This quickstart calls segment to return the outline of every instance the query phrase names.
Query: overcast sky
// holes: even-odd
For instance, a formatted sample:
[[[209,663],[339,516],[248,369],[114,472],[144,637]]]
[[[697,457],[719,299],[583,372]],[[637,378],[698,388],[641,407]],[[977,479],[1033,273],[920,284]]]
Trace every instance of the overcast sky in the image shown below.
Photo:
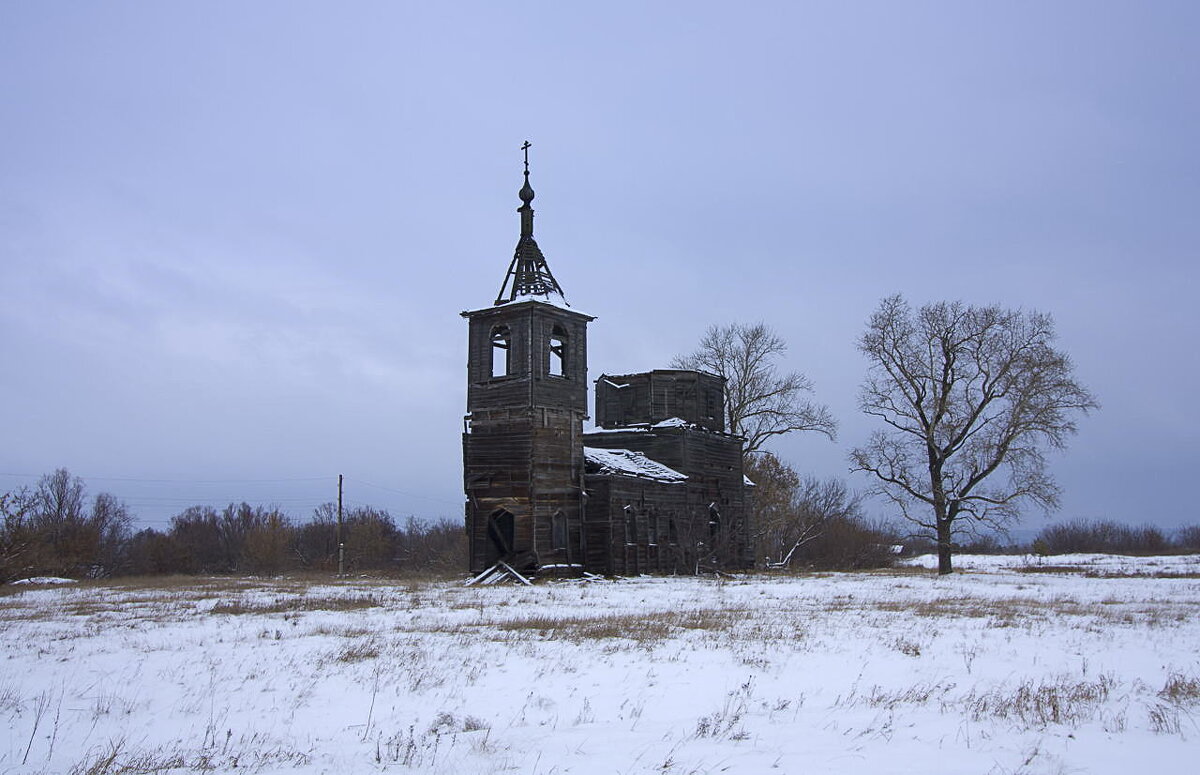
[[[874,427],[855,408],[865,364],[854,343],[882,296],[1001,304],[1051,312],[1080,379],[1103,403],[1052,467],[1066,491],[1057,519],[1100,518],[1170,526],[1200,521],[1189,489],[1199,458],[1197,252],[1200,242],[1200,5],[1193,2],[364,3],[288,2],[7,2],[0,13],[0,491],[17,488],[60,466],[125,499],[144,524],[161,527],[187,504],[278,503],[299,519],[336,494],[337,474],[347,475],[347,501],[388,508],[395,516],[460,517],[466,333],[459,311],[491,303],[517,240],[522,141],[530,140],[537,239],[573,305],[591,314],[589,377],[655,368],[692,349],[709,323],[766,321],[790,343],[785,367],[807,373],[842,425],[836,444],[816,435],[788,437],[773,448],[801,471],[869,484],[847,470],[846,453]]]

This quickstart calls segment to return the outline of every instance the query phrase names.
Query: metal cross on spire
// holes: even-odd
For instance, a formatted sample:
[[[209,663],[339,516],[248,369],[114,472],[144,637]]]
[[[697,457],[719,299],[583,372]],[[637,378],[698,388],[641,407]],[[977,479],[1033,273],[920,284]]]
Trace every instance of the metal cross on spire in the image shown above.
[[[529,173],[529,161],[528,150],[531,146],[531,144],[527,139],[521,147],[524,153],[524,173],[527,177]]]

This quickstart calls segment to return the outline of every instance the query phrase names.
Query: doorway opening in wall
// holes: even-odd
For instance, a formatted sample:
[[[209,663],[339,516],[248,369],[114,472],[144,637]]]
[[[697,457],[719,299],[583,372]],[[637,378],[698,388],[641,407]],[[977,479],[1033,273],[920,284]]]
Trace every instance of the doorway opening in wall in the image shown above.
[[[514,517],[508,510],[499,509],[489,515],[487,532],[489,540],[499,560],[511,555],[514,541]]]

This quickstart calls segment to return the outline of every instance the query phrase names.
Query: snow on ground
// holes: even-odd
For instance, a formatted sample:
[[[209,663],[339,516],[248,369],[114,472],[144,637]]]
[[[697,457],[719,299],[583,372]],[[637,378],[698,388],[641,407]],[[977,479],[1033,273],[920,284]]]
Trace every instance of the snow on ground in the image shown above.
[[[1046,572],[1056,569],[1073,569],[1092,575],[1116,575],[1120,576],[1137,575],[1200,574],[1200,555],[1178,555],[1139,557],[1115,555],[1081,553],[1045,556],[1031,554],[1017,555],[960,555],[953,557],[953,564],[956,570],[983,570],[1015,569],[1031,572]],[[936,554],[928,554],[902,561],[905,566],[935,569],[939,566]]]
[[[152,580],[126,584],[0,590],[0,773],[249,771],[253,772],[620,773],[1114,773],[1185,770],[1200,736],[1200,579],[1163,558],[978,562],[961,557],[964,573],[940,579],[919,568],[877,573],[711,578],[643,578],[605,583],[562,582],[526,587],[465,588],[455,583],[217,579]]]

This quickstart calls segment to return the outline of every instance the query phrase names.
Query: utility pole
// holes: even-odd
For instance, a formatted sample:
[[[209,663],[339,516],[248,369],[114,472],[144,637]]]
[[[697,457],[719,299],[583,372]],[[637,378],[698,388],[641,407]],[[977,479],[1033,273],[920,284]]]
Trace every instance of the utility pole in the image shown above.
[[[344,576],[344,544],[342,539],[343,517],[343,475],[339,473],[338,482],[338,518],[336,536],[336,541],[338,549],[338,577]]]

